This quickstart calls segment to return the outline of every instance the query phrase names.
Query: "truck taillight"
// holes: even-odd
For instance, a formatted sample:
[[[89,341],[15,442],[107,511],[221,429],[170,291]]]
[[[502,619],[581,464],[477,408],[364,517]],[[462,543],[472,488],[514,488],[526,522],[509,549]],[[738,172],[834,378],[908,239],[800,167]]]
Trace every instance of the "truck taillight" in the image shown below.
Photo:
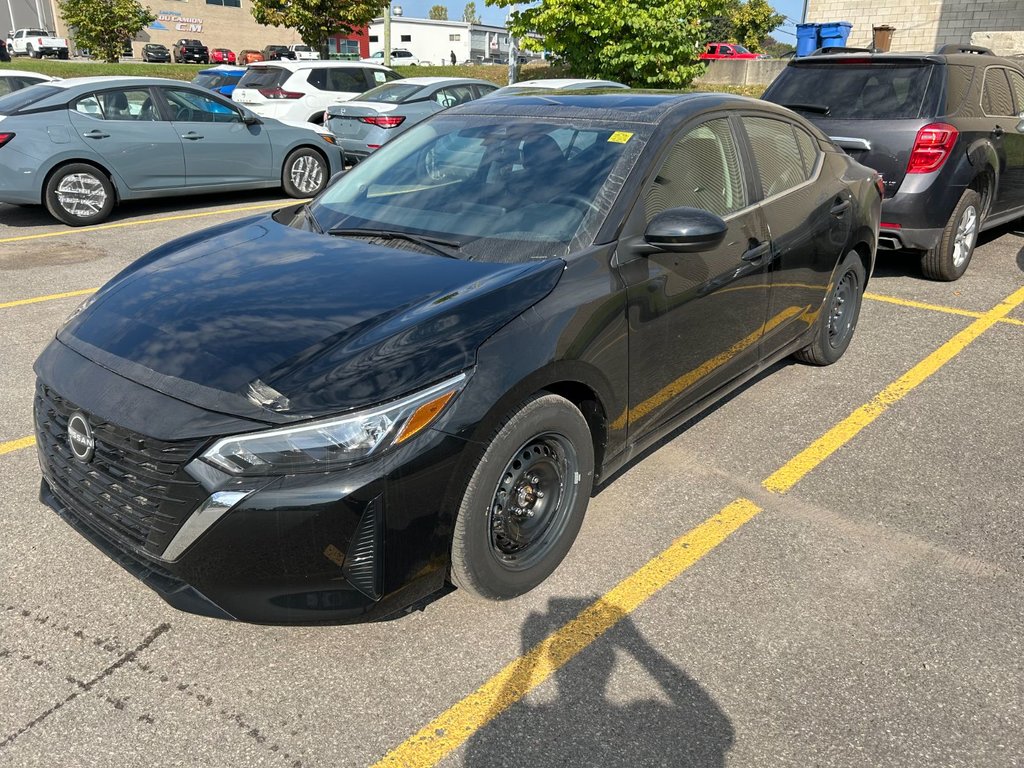
[[[43,40],[42,38],[38,38],[37,40],[37,44],[41,47],[43,46]]]
[[[918,131],[913,148],[910,155],[906,173],[929,173],[939,169],[947,159],[958,138],[958,131],[954,126],[943,123],[933,123],[923,127]]]

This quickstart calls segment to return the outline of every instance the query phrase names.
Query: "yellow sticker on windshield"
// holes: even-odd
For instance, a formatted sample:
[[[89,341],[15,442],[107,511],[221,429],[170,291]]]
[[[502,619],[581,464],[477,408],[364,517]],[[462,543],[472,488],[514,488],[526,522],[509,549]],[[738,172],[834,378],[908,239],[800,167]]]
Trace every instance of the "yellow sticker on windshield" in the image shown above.
[[[607,141],[610,143],[627,143],[633,135],[631,132],[617,131],[610,136]]]

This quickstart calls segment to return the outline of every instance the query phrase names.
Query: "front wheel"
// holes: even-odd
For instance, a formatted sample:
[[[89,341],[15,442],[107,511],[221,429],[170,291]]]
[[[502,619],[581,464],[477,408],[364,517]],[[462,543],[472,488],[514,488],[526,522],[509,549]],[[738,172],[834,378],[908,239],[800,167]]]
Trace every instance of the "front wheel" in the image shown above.
[[[593,443],[589,427],[582,413],[571,402],[552,394],[542,394],[526,402],[501,425],[476,465],[465,490],[456,516],[451,551],[451,582],[475,597],[492,600],[510,599],[533,589],[551,574],[566,556],[580,529],[592,489],[594,466]]]
[[[815,326],[811,343],[794,354],[797,359],[805,363],[822,366],[829,365],[839,360],[847,349],[853,336],[859,316],[866,279],[864,266],[858,253],[852,251],[845,256],[836,272],[836,278],[820,310]]]
[[[977,191],[968,188],[962,195],[951,215],[936,247],[925,252],[921,259],[922,270],[925,276],[931,279],[941,281],[955,281],[964,274],[970,262],[980,229],[981,221],[981,198]]]
[[[329,174],[327,162],[317,151],[310,148],[300,148],[288,155],[283,166],[282,177],[282,186],[285,193],[289,196],[295,198],[313,197],[323,190],[329,179]]]
[[[71,226],[85,226],[99,223],[108,217],[115,205],[115,193],[111,183],[104,173],[93,166],[81,163],[73,163],[58,169],[49,179],[44,190],[44,202],[49,212],[60,221]]]

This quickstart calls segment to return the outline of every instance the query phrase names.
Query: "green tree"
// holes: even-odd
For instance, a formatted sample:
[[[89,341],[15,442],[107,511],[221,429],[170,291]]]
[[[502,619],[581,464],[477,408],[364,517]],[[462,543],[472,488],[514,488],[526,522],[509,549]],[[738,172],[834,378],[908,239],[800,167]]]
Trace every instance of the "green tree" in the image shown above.
[[[429,19],[436,20],[448,20],[448,11],[446,6],[442,5],[434,5],[429,10],[428,15]]]
[[[741,4],[740,0],[724,0],[721,9],[718,14],[707,19],[707,42],[722,42],[734,40],[735,32],[734,16]]]
[[[773,30],[785,21],[785,16],[778,13],[768,4],[767,0],[748,0],[736,10],[732,17],[734,25],[734,39],[752,51],[760,51],[761,43],[769,34]]]
[[[482,20],[480,16],[477,13],[476,3],[471,1],[466,4],[463,14],[463,21],[472,24],[480,24]]]
[[[348,34],[357,29],[368,25],[373,18],[382,15],[388,4],[388,0],[252,0],[252,15],[259,24],[281,26],[297,31],[305,44],[326,55],[326,41],[334,34]]]
[[[683,87],[702,72],[704,65],[697,60],[706,40],[704,20],[720,13],[725,0],[544,0],[536,4],[510,13],[510,28],[524,48],[549,50],[561,57],[575,76],[604,78],[645,87]],[[524,4],[521,0],[486,0],[489,5],[508,7]],[[539,40],[527,37],[527,33],[537,33]]]
[[[126,43],[130,41],[146,26],[157,19],[152,11],[135,0],[58,0],[61,16],[72,31],[76,46],[89,49],[109,63],[117,63]]]

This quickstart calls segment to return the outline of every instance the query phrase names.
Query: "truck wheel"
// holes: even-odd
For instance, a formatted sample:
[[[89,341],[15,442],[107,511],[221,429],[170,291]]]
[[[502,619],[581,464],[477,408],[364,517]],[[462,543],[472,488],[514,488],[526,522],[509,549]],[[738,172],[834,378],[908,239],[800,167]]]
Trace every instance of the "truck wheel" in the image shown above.
[[[33,48],[29,43],[26,48],[27,55],[31,58],[37,59],[41,57]]]
[[[283,166],[282,177],[282,186],[285,193],[289,196],[295,198],[315,197],[326,185],[329,180],[329,167],[323,156],[315,150],[307,147],[296,149],[287,157]]]
[[[554,394],[542,394],[526,402],[506,420],[489,442],[468,482],[456,517],[452,543],[450,581],[477,598],[496,600],[511,599],[536,587],[557,568],[575,541],[589,503],[594,473],[594,455],[591,431],[582,413],[569,401]]]
[[[58,54],[58,58],[62,60],[69,60],[69,51],[66,49],[62,49]]]
[[[976,190],[966,189],[953,211],[944,229],[936,247],[925,252],[922,257],[921,264],[924,275],[930,279],[941,281],[954,281],[961,277],[969,265],[981,226],[981,198]]]
[[[855,331],[865,287],[865,271],[860,256],[854,250],[845,256],[836,272],[836,279],[819,312],[811,343],[794,353],[794,357],[804,363],[821,366],[829,365],[839,360],[847,349]]]
[[[115,205],[115,194],[112,184],[105,174],[94,166],[82,163],[71,163],[60,168],[51,176],[44,189],[44,202],[49,212],[60,221],[71,226],[85,226],[99,223],[108,217]]]

